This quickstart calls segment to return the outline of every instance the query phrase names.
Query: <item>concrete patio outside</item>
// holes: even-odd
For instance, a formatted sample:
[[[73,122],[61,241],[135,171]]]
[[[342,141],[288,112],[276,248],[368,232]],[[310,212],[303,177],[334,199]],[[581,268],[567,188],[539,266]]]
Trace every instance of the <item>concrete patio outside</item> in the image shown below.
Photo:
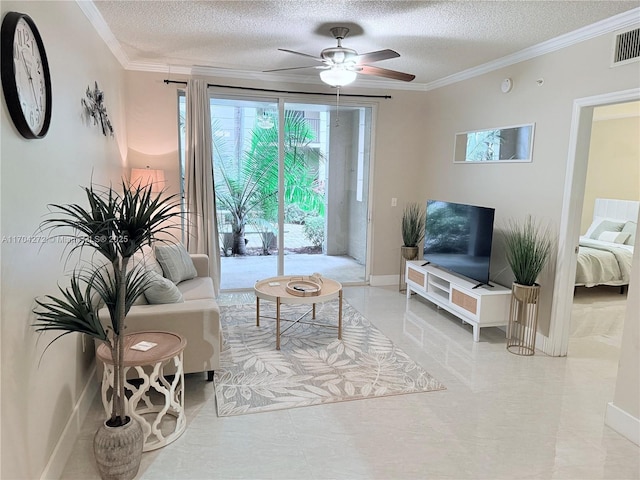
[[[365,284],[365,265],[346,255],[332,255],[301,253],[293,253],[293,250],[311,246],[310,241],[305,237],[302,225],[290,224],[285,224],[285,242],[284,275],[309,275],[316,272],[345,284]],[[270,255],[254,255],[221,257],[221,290],[226,291],[233,290],[252,289],[256,281],[272,276],[277,276],[277,251]],[[248,247],[256,247],[258,243],[255,236],[249,236]]]

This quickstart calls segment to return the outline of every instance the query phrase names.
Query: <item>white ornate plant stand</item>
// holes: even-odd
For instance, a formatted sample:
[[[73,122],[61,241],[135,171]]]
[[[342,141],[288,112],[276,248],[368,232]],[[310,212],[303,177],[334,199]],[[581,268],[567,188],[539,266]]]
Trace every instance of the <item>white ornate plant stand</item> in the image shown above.
[[[125,380],[125,392],[128,398],[125,404],[126,414],[139,421],[143,429],[144,439],[143,451],[149,451],[165,446],[179,437],[186,429],[186,417],[184,411],[184,386],[183,353],[187,341],[181,336],[175,333],[154,331],[133,333],[125,336],[124,367],[126,379],[129,369],[135,369],[137,375],[128,375],[138,381]],[[97,355],[104,365],[102,388],[102,402],[107,415],[111,414],[113,391],[114,369],[110,351],[106,345],[102,343],[97,350]],[[144,352],[131,348],[141,342],[148,342],[157,344]],[[165,366],[172,366],[170,374],[165,375]]]

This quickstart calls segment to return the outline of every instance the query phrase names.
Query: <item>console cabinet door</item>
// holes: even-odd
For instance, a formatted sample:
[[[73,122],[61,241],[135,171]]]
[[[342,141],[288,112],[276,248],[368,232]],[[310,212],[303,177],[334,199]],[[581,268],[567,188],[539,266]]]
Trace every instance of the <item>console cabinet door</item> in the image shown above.
[[[427,286],[426,280],[427,276],[425,272],[417,270],[408,265],[407,268],[407,279],[412,282],[420,286],[424,290],[426,290]]]
[[[474,316],[478,316],[478,303],[479,303],[477,298],[459,290],[452,286],[451,295],[451,302],[455,305],[461,308]]]

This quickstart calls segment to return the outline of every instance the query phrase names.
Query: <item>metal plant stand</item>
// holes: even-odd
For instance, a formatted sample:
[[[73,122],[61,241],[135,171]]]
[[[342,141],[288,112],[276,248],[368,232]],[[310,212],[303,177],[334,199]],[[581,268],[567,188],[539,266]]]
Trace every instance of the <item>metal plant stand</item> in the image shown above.
[[[538,302],[540,285],[527,286],[514,283],[512,287],[512,294],[510,308],[509,321],[507,331],[507,350],[517,355],[529,356],[535,353],[536,334],[537,332]]]

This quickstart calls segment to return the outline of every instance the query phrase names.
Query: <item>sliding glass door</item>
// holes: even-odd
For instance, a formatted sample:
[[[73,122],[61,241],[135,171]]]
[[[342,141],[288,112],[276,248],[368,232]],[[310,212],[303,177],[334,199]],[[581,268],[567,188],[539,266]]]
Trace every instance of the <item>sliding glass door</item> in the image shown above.
[[[341,107],[338,113],[333,106],[307,103],[286,103],[282,100],[221,98],[211,98],[211,125],[213,137],[214,175],[218,229],[220,236],[221,270],[221,290],[250,289],[257,280],[276,275],[306,275],[317,272],[345,283],[361,283],[366,281],[369,165],[371,136],[371,107]]]

